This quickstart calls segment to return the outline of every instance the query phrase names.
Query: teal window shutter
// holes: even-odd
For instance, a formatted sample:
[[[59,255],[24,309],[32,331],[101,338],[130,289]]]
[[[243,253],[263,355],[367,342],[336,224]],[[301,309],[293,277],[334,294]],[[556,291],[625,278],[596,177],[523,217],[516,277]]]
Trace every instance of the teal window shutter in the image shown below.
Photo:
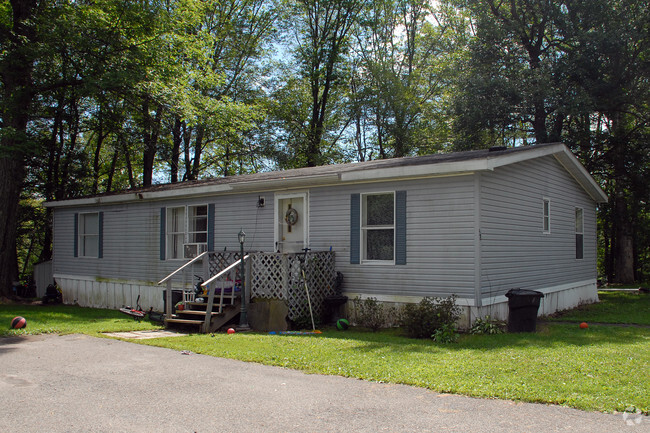
[[[211,252],[214,251],[214,236],[215,226],[214,222],[215,218],[215,207],[214,203],[208,205],[208,212],[207,231],[208,229],[207,238],[207,250]]]
[[[98,258],[103,258],[103,226],[104,212],[99,212],[98,215]]]
[[[360,264],[360,194],[351,194],[350,211],[350,264]]]
[[[162,207],[160,210],[160,260],[165,260],[166,256],[166,208]]]
[[[78,257],[78,228],[79,214],[75,212],[74,217],[74,223],[73,234],[74,232],[73,247],[74,251],[73,252],[73,257]]]
[[[407,194],[406,191],[396,191],[395,208],[395,265],[406,265],[406,198]]]

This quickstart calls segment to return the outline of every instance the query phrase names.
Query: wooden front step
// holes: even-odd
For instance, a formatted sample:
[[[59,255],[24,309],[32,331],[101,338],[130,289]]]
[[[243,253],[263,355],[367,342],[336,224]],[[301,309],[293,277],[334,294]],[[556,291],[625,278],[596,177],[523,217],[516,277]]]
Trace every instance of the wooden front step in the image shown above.
[[[171,324],[191,326],[199,326],[202,332],[214,332],[234,317],[240,312],[240,302],[238,298],[233,305],[228,304],[224,305],[221,313],[212,310],[209,323],[206,328],[205,320],[207,303],[203,303],[187,302],[185,310],[177,310],[171,318],[165,319],[165,324]],[[214,304],[213,308],[218,310],[218,304]]]
[[[206,311],[198,310],[177,310],[176,312],[176,316],[181,316],[185,315],[192,316],[202,316],[204,317],[206,315]],[[212,312],[211,315],[213,317],[220,315],[224,313]]]
[[[204,320],[185,319],[174,317],[173,318],[169,318],[165,319],[165,323],[172,323],[190,325],[202,325],[204,324]]]

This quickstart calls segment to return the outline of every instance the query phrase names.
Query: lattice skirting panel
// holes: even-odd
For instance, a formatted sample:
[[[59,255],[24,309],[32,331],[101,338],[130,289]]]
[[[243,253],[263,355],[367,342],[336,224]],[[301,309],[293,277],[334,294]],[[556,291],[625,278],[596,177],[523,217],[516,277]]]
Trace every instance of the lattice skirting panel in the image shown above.
[[[278,299],[287,301],[289,311],[288,316],[292,321],[298,318],[309,317],[308,291],[314,316],[319,317],[322,312],[323,301],[326,297],[334,294],[336,277],[334,252],[324,251],[325,252],[291,253],[282,254],[276,253],[255,253],[251,254],[249,289],[250,287],[251,298]]]

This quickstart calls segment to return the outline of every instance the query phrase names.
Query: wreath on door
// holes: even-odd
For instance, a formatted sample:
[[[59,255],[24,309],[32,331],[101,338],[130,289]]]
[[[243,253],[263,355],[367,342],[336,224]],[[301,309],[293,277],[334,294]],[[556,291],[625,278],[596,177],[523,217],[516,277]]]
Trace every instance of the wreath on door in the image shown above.
[[[285,220],[288,225],[291,226],[296,224],[298,220],[298,213],[296,209],[294,208],[289,208],[286,213],[285,216]]]

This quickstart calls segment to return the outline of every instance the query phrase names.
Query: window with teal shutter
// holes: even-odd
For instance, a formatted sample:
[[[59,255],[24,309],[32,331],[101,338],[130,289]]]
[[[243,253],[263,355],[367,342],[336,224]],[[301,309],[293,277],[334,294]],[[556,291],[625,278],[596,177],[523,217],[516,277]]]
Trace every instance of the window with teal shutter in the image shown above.
[[[75,214],[75,257],[101,258],[103,254],[103,212],[89,212],[83,213]]]
[[[395,199],[395,265],[406,265],[406,223],[407,219],[406,206],[406,191],[397,191]]]
[[[397,265],[406,265],[406,191],[389,192],[356,194],[351,195],[350,263],[354,264],[363,263],[391,263]]]
[[[78,257],[78,226],[79,214],[75,212],[74,216],[74,220],[73,225],[74,223],[73,231],[74,235],[73,244],[73,257]]]
[[[160,256],[160,260],[166,260],[166,208],[162,207],[160,210],[160,250],[159,254]]]
[[[98,225],[99,223],[98,230],[99,234],[98,245],[98,258],[103,258],[103,244],[104,246],[103,240],[104,212],[99,212],[98,219]]]
[[[208,214],[207,227],[208,231],[207,236],[207,250],[211,252],[214,251],[214,236],[215,228],[214,224],[215,212],[215,207],[214,203],[208,205]]]
[[[351,194],[350,215],[350,264],[360,264],[360,194]]]

